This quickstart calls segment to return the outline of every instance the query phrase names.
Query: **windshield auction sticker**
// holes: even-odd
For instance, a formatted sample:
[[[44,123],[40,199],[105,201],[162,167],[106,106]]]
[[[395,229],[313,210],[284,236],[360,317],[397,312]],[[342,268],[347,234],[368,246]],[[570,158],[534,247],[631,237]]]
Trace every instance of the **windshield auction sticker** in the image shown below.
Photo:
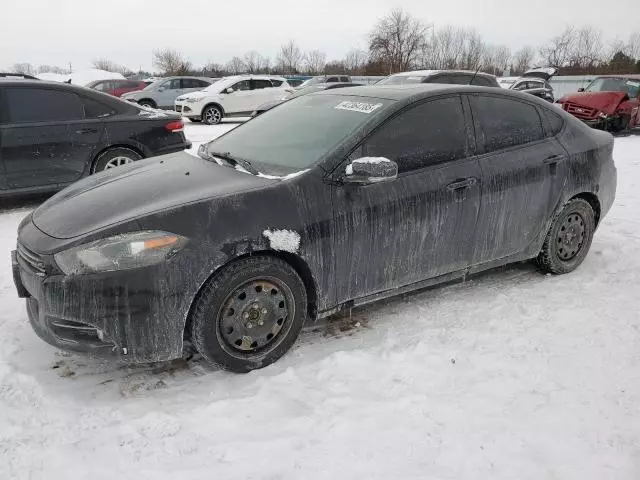
[[[376,104],[362,102],[344,101],[333,107],[336,109],[354,111],[369,114],[379,108],[384,104],[380,103]]]

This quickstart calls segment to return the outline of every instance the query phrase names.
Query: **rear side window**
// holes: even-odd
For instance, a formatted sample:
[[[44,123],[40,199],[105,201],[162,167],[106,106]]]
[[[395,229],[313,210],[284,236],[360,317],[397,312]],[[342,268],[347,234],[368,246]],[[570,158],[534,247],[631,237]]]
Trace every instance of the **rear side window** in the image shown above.
[[[275,87],[280,87],[283,83],[283,81],[282,80],[278,80],[272,79],[271,82],[274,88]]]
[[[258,79],[256,80],[252,80],[252,89],[257,89],[272,88],[272,83],[268,80]]]
[[[127,82],[123,82],[119,85],[117,86],[120,88],[137,88],[140,86],[140,82],[134,81],[125,81]]]
[[[67,121],[84,119],[84,107],[78,95],[72,92],[49,89],[23,88],[6,88],[5,93],[6,103],[9,113],[9,122],[16,123],[58,121]]]
[[[88,97],[82,97],[82,101],[84,105],[85,114],[86,118],[101,118],[113,115],[117,112],[114,109],[92,98]]]
[[[398,163],[399,174],[435,164],[466,157],[466,131],[463,111],[460,97],[455,96],[422,103],[401,113],[387,122],[365,141],[363,148],[364,156],[385,157]]]
[[[341,76],[340,79],[341,82],[350,82],[349,77],[345,76]]]
[[[338,77],[331,76],[333,77],[328,77],[326,80],[327,83],[334,83],[339,82],[339,81]]]
[[[472,85],[483,86],[485,86],[489,87],[494,85],[489,79],[483,76],[476,76],[471,82]]]
[[[480,141],[485,147],[486,153],[528,143],[543,139],[545,137],[540,117],[536,108],[529,104],[505,98],[490,96],[476,96],[471,97],[475,121],[477,126],[476,131]]]
[[[548,126],[550,129],[550,136],[554,136],[558,134],[562,129],[564,125],[564,121],[561,116],[547,109],[543,109],[544,116],[546,117]]]

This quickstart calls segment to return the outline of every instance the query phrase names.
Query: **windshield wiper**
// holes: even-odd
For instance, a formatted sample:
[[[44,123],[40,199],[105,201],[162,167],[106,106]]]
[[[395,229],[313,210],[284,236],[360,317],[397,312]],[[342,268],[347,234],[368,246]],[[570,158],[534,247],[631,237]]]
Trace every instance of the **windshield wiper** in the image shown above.
[[[251,163],[251,162],[245,159],[233,156],[230,152],[213,152],[203,149],[200,156],[208,160],[214,160],[214,158],[219,159],[223,161],[228,165],[232,167],[240,166],[250,173],[254,175],[258,175],[259,173]]]

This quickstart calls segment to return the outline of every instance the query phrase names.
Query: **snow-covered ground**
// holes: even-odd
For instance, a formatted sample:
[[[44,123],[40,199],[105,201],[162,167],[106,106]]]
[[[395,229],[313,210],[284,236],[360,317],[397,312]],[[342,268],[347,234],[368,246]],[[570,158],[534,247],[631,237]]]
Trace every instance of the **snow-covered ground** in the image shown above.
[[[575,273],[561,277],[545,276],[526,263],[499,270],[457,285],[427,291],[368,307],[304,334],[293,351],[273,366],[242,376],[214,371],[200,361],[145,368],[128,368],[59,352],[38,339],[27,323],[25,308],[13,290],[8,251],[15,245],[16,226],[34,204],[14,205],[0,213],[0,479],[306,479],[349,479],[638,480],[640,471],[640,136],[615,140],[619,182],[617,202],[598,230],[589,257]],[[187,135],[195,142],[202,142],[231,127],[187,125]]]

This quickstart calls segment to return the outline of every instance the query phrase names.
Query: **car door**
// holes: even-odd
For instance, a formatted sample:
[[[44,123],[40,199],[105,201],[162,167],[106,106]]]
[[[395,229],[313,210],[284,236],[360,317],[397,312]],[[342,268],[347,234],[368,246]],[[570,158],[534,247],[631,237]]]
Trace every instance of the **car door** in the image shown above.
[[[251,81],[253,95],[252,104],[254,109],[266,102],[280,100],[287,93],[281,88],[274,88],[272,82],[266,79],[255,79]]]
[[[181,78],[175,78],[167,81],[159,87],[154,96],[157,106],[161,108],[173,108],[175,99],[183,93]]]
[[[7,116],[7,122],[0,127],[0,155],[3,159],[8,189],[14,189],[64,184],[72,181],[78,177],[78,172],[84,169],[85,163],[82,153],[75,144],[71,128],[79,130],[84,119],[84,107],[78,95],[74,91],[56,89],[52,87],[25,86],[5,87],[4,97]]]
[[[224,96],[222,105],[226,113],[235,113],[246,112],[252,109],[248,105],[252,104],[251,81],[247,79],[239,81],[229,87],[234,90],[230,93],[223,93]]]
[[[412,105],[389,119],[366,138],[363,142],[336,171],[333,200],[336,250],[336,295],[340,302],[395,288],[462,269],[471,261],[472,245],[480,202],[480,170],[477,160],[471,155],[469,145],[472,135],[460,95],[442,97]],[[361,157],[384,157],[397,162],[399,171],[397,179],[388,182],[359,186],[338,182],[349,161]]]
[[[555,137],[548,137],[543,127],[543,119],[537,106],[520,99],[478,94],[469,96],[473,114],[482,178],[481,205],[475,244],[474,265],[507,257],[523,252],[538,239],[559,201],[566,174],[566,151]]]

